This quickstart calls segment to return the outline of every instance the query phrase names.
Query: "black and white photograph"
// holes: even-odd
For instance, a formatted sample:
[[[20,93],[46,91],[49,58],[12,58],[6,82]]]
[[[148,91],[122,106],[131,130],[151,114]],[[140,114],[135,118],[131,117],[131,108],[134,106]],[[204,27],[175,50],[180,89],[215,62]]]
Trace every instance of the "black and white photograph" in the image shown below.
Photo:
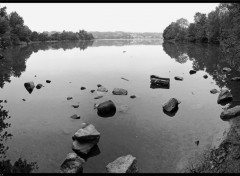
[[[192,2],[127,3],[123,2],[113,3],[109,2],[101,3],[68,3],[54,2],[48,3],[40,2],[34,3],[0,2],[0,175],[12,173],[157,173],[240,173],[240,3]]]

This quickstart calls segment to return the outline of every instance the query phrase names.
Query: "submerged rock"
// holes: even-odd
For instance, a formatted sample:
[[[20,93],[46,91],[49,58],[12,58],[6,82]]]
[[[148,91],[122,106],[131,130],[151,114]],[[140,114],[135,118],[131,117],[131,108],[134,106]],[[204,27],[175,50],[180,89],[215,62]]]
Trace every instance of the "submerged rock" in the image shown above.
[[[103,97],[104,96],[96,96],[98,97],[94,97],[94,99],[99,99]]]
[[[109,100],[107,101],[106,101],[102,103],[100,103],[97,107],[97,111],[99,112],[97,112],[100,117],[111,117],[115,115],[116,111],[116,107],[114,103],[110,100]]]
[[[217,103],[220,104],[227,103],[233,100],[232,94],[231,94],[229,90],[225,89],[222,89],[218,97]]]
[[[178,108],[178,104],[180,103],[177,99],[173,98],[171,98],[168,102],[163,105],[163,109],[167,112],[173,112],[177,110]]]
[[[108,92],[107,88],[103,87],[104,86],[99,86],[97,90],[97,91],[102,92]]]
[[[182,81],[183,79],[183,77],[177,76],[175,76],[174,79],[177,80]]]
[[[138,171],[137,162],[136,157],[134,157],[131,155],[125,155],[127,156],[122,156],[118,158],[112,162],[107,165],[106,168],[108,173],[137,173]]]
[[[73,108],[78,108],[80,106],[78,105],[72,105]]]
[[[232,70],[230,68],[226,67],[225,66],[222,70],[224,71],[222,72],[230,72]]]
[[[32,82],[27,82],[25,83],[24,84],[24,85],[27,91],[31,94],[33,90],[35,87],[34,83]]]
[[[208,77],[208,75],[204,75],[203,78],[207,79]]]
[[[80,116],[76,114],[75,114],[71,116],[70,117],[70,118],[75,119],[80,119]]]
[[[240,116],[240,105],[239,105],[237,106],[236,106],[232,108],[226,110],[221,113],[220,118],[223,120],[229,120],[236,117]]]
[[[83,142],[95,140],[99,140],[100,136],[100,134],[96,129],[94,125],[90,124],[84,124],[82,128],[81,128],[76,132],[72,138],[74,139],[72,140],[77,140],[79,142]]]
[[[46,80],[46,83],[51,83],[51,80]]]
[[[43,87],[43,85],[41,84],[37,84],[36,88],[39,89]]]
[[[82,90],[83,90],[87,89],[84,87],[79,88]]]
[[[112,92],[114,95],[127,95],[128,93],[128,91],[122,88],[114,88]]]
[[[230,80],[232,81],[240,81],[240,77],[235,77]]]
[[[74,99],[71,97],[67,97],[67,101],[68,100]]]
[[[196,72],[196,70],[190,70],[189,73],[191,74],[195,74]]]
[[[69,153],[66,158],[64,162],[62,163],[61,168],[62,169],[60,169],[62,173],[82,173],[83,171],[83,164],[85,163],[84,159],[83,159],[80,157],[76,155],[78,154],[74,153]]]
[[[219,92],[217,89],[214,89],[210,90],[210,93],[215,94]]]

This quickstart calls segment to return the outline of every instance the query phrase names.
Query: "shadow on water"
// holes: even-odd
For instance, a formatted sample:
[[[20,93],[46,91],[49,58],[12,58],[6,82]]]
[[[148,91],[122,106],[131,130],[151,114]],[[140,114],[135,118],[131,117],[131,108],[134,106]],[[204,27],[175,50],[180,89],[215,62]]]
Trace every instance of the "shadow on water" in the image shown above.
[[[11,160],[7,159],[6,153],[9,148],[9,147],[5,145],[5,143],[7,140],[12,138],[12,134],[7,131],[8,128],[11,127],[11,124],[7,122],[6,121],[12,117],[8,115],[8,111],[7,111],[3,108],[2,101],[1,99],[0,108],[0,173],[31,173],[34,169],[38,169],[37,163],[35,162],[28,163],[26,159],[19,158],[12,164]]]
[[[216,84],[220,89],[225,88],[229,89],[233,96],[233,101],[230,103],[228,108],[231,108],[237,105],[240,105],[240,91],[240,86],[239,82],[235,81],[231,81],[231,78],[240,76],[240,63],[237,62],[236,59],[228,57],[228,56],[221,53],[219,46],[215,45],[203,44],[181,43],[163,42],[163,48],[166,53],[177,62],[182,64],[188,61],[192,61],[192,66],[193,70],[200,71],[204,71],[208,73],[216,83]],[[229,67],[233,70],[229,73],[225,73],[221,70],[225,67]]]

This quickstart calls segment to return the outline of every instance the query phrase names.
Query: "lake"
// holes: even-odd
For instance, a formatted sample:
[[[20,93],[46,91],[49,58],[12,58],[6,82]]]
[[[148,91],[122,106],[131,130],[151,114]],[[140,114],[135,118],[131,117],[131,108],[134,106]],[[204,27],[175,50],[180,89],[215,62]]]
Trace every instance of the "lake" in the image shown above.
[[[93,156],[88,159],[83,168],[83,173],[106,173],[105,166],[120,156],[131,154],[137,158],[139,172],[149,173],[168,172],[179,172],[185,165],[189,157],[195,153],[203,151],[205,147],[210,145],[214,136],[230,124],[219,119],[224,107],[231,107],[239,104],[240,88],[239,82],[228,81],[233,77],[240,75],[239,68],[231,61],[223,57],[218,46],[199,44],[180,44],[168,43],[157,40],[97,40],[81,42],[77,41],[71,42],[47,43],[33,44],[28,46],[14,47],[3,52],[5,59],[0,60],[0,77],[1,113],[0,148],[1,160],[8,159],[13,163],[19,158],[25,159],[28,163],[35,162],[38,168],[32,172],[58,172],[61,165],[68,153],[72,152],[72,136],[80,128],[83,122],[92,123],[101,134],[97,150]],[[95,108],[94,103],[99,103],[112,99],[118,110],[114,116],[107,118],[99,117]],[[234,98],[233,102],[224,106],[217,104],[218,94],[211,94],[210,90],[215,88],[219,90],[225,88],[230,89]],[[150,88],[150,78],[153,74],[162,77],[170,78],[170,89],[165,89],[158,88],[154,89]],[[181,101],[178,111],[173,115],[164,114],[162,106],[171,98],[176,98]],[[40,89],[34,89],[30,95],[24,86],[24,82],[34,81],[35,85],[39,83],[45,85]],[[97,90],[97,83],[102,85],[109,90],[102,98],[96,100],[97,92],[91,93],[91,89]],[[123,88],[128,90],[128,95],[112,95],[113,88]],[[233,70],[228,74],[222,72],[222,67],[229,67]],[[81,119],[70,119],[73,114],[79,114]],[[192,69],[198,70],[196,74],[190,75],[188,72]],[[175,80],[174,76],[181,76],[185,79],[181,81]],[[207,79],[202,78],[205,74],[209,75]],[[72,105],[79,105],[79,108],[73,108]],[[130,98],[131,95],[136,95],[135,99]],[[46,80],[51,80],[51,83],[46,83]],[[81,90],[82,85],[87,89]],[[198,139],[199,145],[194,144]],[[68,101],[67,97],[74,97]],[[123,77],[129,80],[120,79]]]

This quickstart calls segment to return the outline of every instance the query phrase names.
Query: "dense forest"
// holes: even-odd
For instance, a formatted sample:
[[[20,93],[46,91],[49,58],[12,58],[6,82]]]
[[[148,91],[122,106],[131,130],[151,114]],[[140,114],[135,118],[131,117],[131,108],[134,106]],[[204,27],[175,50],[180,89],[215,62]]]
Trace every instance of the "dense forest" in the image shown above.
[[[194,17],[194,23],[189,23],[186,19],[182,18],[176,21],[171,23],[170,25],[166,27],[163,33],[163,37],[165,41],[169,40],[178,41],[196,42],[207,43],[215,43],[220,45],[222,50],[225,54],[229,54],[233,57],[238,58],[240,57],[240,3],[220,3],[216,8],[216,9],[207,14],[197,12]]]
[[[13,12],[9,14],[7,14],[6,9],[6,7],[0,7],[0,48],[6,48],[13,45],[17,45],[25,43],[37,42],[46,41],[50,41],[55,40],[53,41],[70,40],[91,40],[94,38],[92,34],[87,32],[83,30],[79,30],[79,32],[73,32],[69,31],[57,32],[52,33],[46,32],[39,33],[35,31],[31,31],[28,26],[24,24],[24,20],[23,19],[17,12]]]

